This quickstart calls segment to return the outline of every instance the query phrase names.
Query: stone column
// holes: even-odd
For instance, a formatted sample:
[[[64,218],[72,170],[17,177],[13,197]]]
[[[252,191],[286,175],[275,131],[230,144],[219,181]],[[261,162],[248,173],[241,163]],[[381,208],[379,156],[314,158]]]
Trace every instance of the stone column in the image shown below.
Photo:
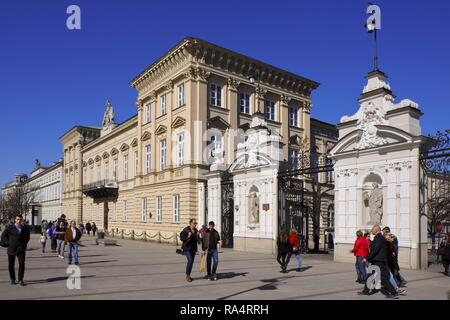
[[[207,224],[206,217],[205,194],[206,192],[205,187],[205,182],[199,182],[197,183],[198,195],[198,220],[199,226],[201,226]]]
[[[234,129],[230,129],[233,128],[238,128],[239,122],[239,106],[238,102],[239,96],[238,87],[240,82],[233,78],[228,78],[228,84],[227,89],[229,112],[229,118],[230,128],[224,136],[224,145],[223,145],[226,155],[225,159],[225,163],[229,165],[235,160],[235,152],[234,152],[236,144],[236,132],[233,132]]]
[[[215,229],[221,234],[221,229],[222,225],[221,222],[222,214],[221,183],[222,171],[215,171],[205,175],[208,180],[207,184],[208,188],[208,214],[207,221],[214,221],[216,226]]]
[[[291,98],[287,96],[283,95],[281,95],[280,100],[280,114],[279,121],[284,125],[282,125],[280,134],[281,134],[283,138],[283,142],[286,147],[283,148],[283,159],[288,159],[289,157],[288,151],[289,139],[289,104],[291,100]]]
[[[142,128],[144,113],[144,107],[143,100],[139,99],[136,103],[138,114],[138,126],[137,131],[138,149],[137,147],[138,153],[138,166],[136,175],[135,180],[136,178],[136,185],[138,186],[142,184],[143,167],[143,162],[144,158],[143,155],[145,152],[141,138],[142,138]]]

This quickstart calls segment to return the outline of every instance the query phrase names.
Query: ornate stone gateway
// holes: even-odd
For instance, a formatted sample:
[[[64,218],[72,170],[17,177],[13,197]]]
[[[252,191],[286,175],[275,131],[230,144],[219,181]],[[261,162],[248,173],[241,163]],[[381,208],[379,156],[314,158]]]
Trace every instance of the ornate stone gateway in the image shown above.
[[[233,248],[234,219],[234,188],[233,179],[231,175],[227,172],[222,176],[221,187],[221,198],[222,206],[221,204],[222,211],[221,232],[221,236],[223,243],[223,247],[228,248]]]
[[[420,119],[422,114],[417,103],[407,99],[397,103],[389,85],[386,81],[387,76],[378,69],[367,74],[367,83],[359,99],[360,108],[352,117],[344,116],[338,126],[340,139],[330,154],[335,162],[336,181],[335,194],[335,260],[351,262],[354,258],[350,251],[355,239],[356,230],[370,230],[373,225],[389,226],[392,232],[399,238],[399,263],[401,267],[416,269],[427,267],[427,250],[426,221],[419,213],[419,153],[424,140],[421,134]]]
[[[427,230],[420,231],[428,234],[432,244],[432,250],[436,249],[442,239],[442,232],[447,231],[450,225],[450,129],[445,132],[438,132],[433,136],[429,136],[428,140],[424,145],[420,157],[420,211],[421,219],[427,220]]]

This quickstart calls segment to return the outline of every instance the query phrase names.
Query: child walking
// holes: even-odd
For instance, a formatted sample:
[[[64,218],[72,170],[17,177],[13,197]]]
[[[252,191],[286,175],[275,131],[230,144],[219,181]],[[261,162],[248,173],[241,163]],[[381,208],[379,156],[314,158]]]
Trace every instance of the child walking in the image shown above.
[[[44,231],[42,231],[40,238],[41,247],[42,249],[42,253],[45,253],[46,240],[47,240],[46,232]]]

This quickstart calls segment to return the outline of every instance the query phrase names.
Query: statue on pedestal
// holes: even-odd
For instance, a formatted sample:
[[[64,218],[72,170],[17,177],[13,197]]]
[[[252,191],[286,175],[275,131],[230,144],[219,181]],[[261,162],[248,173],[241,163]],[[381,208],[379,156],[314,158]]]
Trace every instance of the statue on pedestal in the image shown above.
[[[259,222],[259,199],[258,195],[256,191],[251,191],[249,195],[249,223],[252,224],[258,224]]]
[[[369,208],[369,215],[370,219],[368,224],[381,224],[383,213],[383,191],[379,187],[378,183],[372,183],[373,188],[371,192],[364,192],[364,200],[366,204]]]

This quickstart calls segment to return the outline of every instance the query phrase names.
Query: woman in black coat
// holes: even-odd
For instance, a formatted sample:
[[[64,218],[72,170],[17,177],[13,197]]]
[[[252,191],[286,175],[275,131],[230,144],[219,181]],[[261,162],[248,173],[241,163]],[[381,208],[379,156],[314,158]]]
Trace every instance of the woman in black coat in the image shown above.
[[[277,260],[281,267],[282,271],[280,272],[285,273],[287,272],[287,262],[286,260],[288,253],[292,251],[292,249],[289,243],[289,239],[288,234],[285,230],[283,230],[278,237],[277,242],[278,251]]]
[[[446,238],[443,242],[443,246],[438,250],[442,253],[442,258],[444,269],[444,274],[448,276],[450,276],[449,272],[450,258],[450,231],[448,234],[447,232]]]

